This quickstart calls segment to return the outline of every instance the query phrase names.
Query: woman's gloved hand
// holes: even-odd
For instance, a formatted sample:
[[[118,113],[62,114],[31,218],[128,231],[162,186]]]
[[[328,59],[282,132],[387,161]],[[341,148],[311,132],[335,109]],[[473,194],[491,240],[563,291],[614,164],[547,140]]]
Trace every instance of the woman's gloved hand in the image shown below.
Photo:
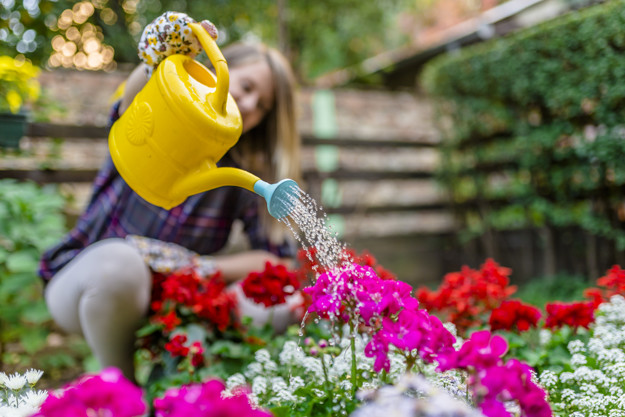
[[[194,57],[202,51],[201,45],[189,26],[190,23],[196,23],[196,21],[184,13],[168,11],[155,19],[149,24],[145,28],[140,39],[138,48],[139,52],[139,58],[147,65],[148,77],[150,77],[154,69],[167,57],[173,54],[182,54]],[[203,20],[201,24],[211,37],[216,40],[218,35],[217,27],[208,20]]]

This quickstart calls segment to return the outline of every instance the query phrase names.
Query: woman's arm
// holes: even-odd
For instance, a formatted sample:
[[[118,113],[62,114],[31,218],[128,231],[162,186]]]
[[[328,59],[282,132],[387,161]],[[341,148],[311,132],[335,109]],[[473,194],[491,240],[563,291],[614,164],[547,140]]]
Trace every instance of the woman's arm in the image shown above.
[[[120,105],[119,110],[120,116],[129,107],[132,102],[134,98],[138,93],[146,84],[148,80],[147,69],[146,71],[147,65],[142,63],[132,71],[126,82],[126,84]]]
[[[228,255],[215,256],[214,259],[217,270],[221,271],[222,276],[227,283],[232,283],[245,278],[251,272],[264,270],[266,261],[275,264],[280,264],[284,265],[288,268],[292,266],[292,259],[282,259],[269,252],[261,250],[252,250],[244,252]]]

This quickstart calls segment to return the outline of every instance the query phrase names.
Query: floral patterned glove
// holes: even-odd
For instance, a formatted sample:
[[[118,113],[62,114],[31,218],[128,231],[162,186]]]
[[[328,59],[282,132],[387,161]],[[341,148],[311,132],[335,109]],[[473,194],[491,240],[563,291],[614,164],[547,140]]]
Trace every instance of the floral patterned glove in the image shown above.
[[[139,42],[139,58],[147,65],[148,77],[150,77],[154,69],[167,57],[173,54],[182,54],[194,57],[202,51],[201,45],[189,26],[196,21],[184,13],[167,11],[145,27]],[[213,39],[217,39],[217,28],[210,22],[205,20],[200,23]]]

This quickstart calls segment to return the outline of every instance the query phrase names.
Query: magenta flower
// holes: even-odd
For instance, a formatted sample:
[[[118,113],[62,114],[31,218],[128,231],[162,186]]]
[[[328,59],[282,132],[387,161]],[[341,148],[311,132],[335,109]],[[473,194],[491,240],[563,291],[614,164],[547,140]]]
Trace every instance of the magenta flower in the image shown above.
[[[163,397],[154,399],[155,417],[186,417],[190,416],[197,417],[273,417],[269,412],[253,408],[244,392],[240,392],[231,397],[222,398],[222,392],[226,386],[220,380],[211,380],[200,384],[192,384],[177,388],[171,388],[166,391]]]
[[[32,417],[81,417],[95,415],[107,415],[117,417],[135,417],[143,415],[147,408],[143,398],[142,390],[123,377],[122,372],[115,368],[108,368],[95,375],[87,375],[66,386],[60,394],[52,394],[48,396],[37,413]]]
[[[485,369],[501,362],[501,357],[507,352],[508,346],[504,338],[498,335],[491,335],[491,332],[487,330],[473,332],[467,342],[466,340],[459,350],[439,355],[438,359],[439,365],[438,369],[443,372],[447,370],[456,368],[461,369],[466,369],[470,368],[478,370]]]

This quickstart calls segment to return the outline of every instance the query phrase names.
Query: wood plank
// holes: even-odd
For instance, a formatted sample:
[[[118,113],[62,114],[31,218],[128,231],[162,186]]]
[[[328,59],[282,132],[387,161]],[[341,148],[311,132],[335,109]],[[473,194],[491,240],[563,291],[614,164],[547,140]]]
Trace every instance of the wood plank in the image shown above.
[[[13,169],[9,170],[0,170],[0,179],[10,178],[24,181],[28,180],[33,181],[39,184],[49,184],[90,182],[94,180],[97,174],[98,170],[18,170]]]
[[[89,125],[84,125],[80,126],[76,125],[69,125],[49,123],[30,123],[27,127],[26,136],[31,137],[73,138],[88,139],[103,139],[108,138],[108,127]]]

